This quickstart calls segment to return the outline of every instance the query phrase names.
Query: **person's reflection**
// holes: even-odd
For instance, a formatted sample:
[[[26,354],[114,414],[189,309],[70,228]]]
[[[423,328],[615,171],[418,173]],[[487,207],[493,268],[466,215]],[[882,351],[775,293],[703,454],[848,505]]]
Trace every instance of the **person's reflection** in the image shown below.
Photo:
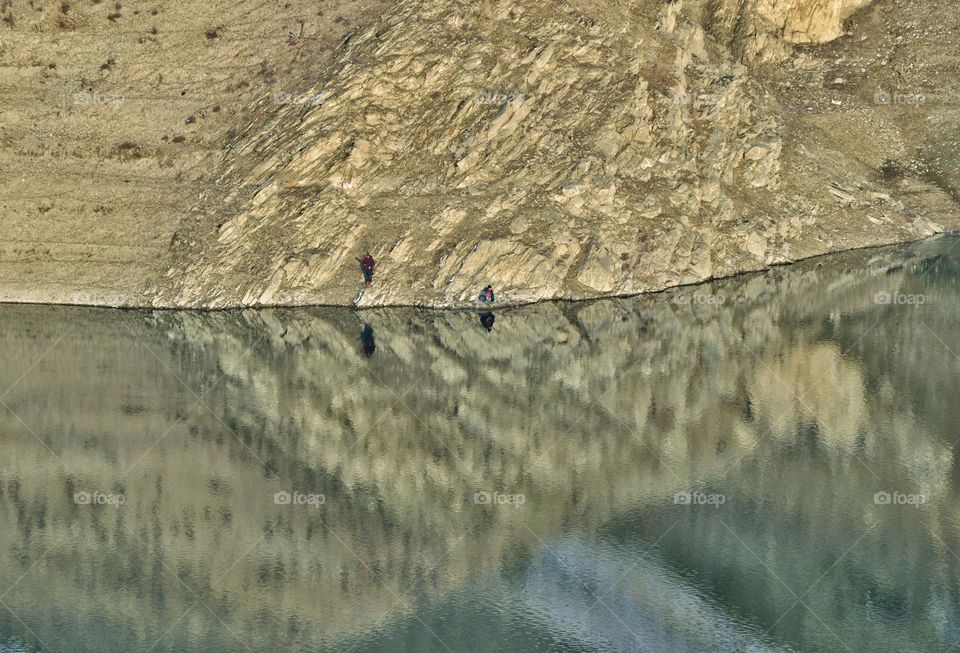
[[[369,324],[365,323],[361,332],[362,352],[368,357],[372,356],[376,349],[376,343],[373,329]]]
[[[493,313],[489,312],[484,312],[480,314],[480,320],[481,324],[488,332],[492,331],[495,321],[495,317]]]

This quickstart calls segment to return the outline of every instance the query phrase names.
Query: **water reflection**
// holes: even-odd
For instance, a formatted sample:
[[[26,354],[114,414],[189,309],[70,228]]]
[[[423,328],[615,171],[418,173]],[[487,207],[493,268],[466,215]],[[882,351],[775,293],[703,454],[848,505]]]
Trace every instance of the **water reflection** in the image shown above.
[[[959,553],[953,457],[959,405],[952,397],[958,370],[957,240],[944,239],[905,248],[854,254],[646,299],[538,306],[498,312],[496,346],[472,313],[369,310],[358,319],[348,310],[253,311],[207,314],[7,306],[0,308],[0,643],[1,650],[102,651],[399,651],[732,651],[943,651],[960,643]],[[895,502],[923,495],[923,504]]]
[[[363,327],[361,331],[362,352],[368,357],[372,356],[376,349],[375,335],[372,327],[368,323],[363,323]]]
[[[491,312],[481,312],[479,318],[480,316],[480,323],[488,332],[492,331],[495,323],[495,315]]]

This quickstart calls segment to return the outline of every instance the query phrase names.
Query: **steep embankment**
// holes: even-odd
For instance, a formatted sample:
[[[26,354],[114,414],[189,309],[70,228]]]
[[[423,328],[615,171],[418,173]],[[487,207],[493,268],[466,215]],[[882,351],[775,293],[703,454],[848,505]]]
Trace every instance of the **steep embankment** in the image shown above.
[[[318,303],[456,305],[490,281],[511,302],[635,293],[708,279],[835,250],[916,239],[957,225],[956,70],[956,12],[949,2],[787,2],[783,0],[684,2],[608,0],[603,3],[553,0],[541,3],[402,0],[357,30],[333,50],[286,56],[282,81],[266,62],[204,154],[166,164],[171,214],[137,211],[115,226],[93,219],[102,232],[156,230],[151,252],[131,252],[123,275],[71,274],[37,289],[30,260],[45,264],[43,249],[20,248],[19,273],[4,275],[0,299],[208,307]],[[377,283],[362,294],[354,257],[368,248],[380,261]],[[188,191],[174,184],[184,167],[196,172],[198,185]],[[31,221],[40,243],[50,220],[41,214]],[[290,45],[265,39],[263,57]],[[82,269],[103,270],[95,251]]]
[[[269,104],[288,100],[281,92],[305,71],[328,64],[345,34],[376,19],[388,3],[381,0],[326,0],[320,9],[313,0],[291,0],[281,3],[211,0],[135,2],[0,0],[0,300],[96,303],[142,303],[144,285],[161,274],[160,263],[179,249],[174,237],[178,224],[193,214],[200,194],[217,192],[216,178],[224,157],[223,144],[233,131],[272,110]]]

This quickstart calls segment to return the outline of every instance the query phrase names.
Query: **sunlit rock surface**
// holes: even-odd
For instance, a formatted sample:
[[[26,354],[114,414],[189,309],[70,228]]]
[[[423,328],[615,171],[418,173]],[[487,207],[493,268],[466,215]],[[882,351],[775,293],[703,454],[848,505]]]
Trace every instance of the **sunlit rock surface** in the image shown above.
[[[2,137],[3,202],[0,206],[0,300],[159,307],[227,307],[318,304],[454,306],[467,304],[489,282],[507,303],[631,294],[696,282],[839,250],[914,240],[958,226],[957,54],[960,16],[951,0],[905,0],[896,4],[821,0],[549,0],[542,2],[439,0],[337,0],[320,9],[302,0],[277,7],[241,0],[225,15],[200,0],[187,0],[146,12],[113,9],[110,3],[48,11],[21,2],[6,3],[0,35]],[[363,287],[355,257],[368,250],[380,261],[374,285]]]
[[[502,299],[513,302],[635,293],[718,277],[837,249],[919,238],[955,224],[957,207],[943,192],[926,185],[920,192],[942,208],[915,221],[904,220],[905,209],[855,152],[844,152],[776,101],[762,77],[741,63],[677,3],[649,3],[645,12],[628,3],[528,5],[411,0],[399,3],[387,19],[352,38],[327,72],[303,93],[317,101],[288,107],[232,144],[223,182],[239,208],[185,269],[175,266],[167,272],[177,291],[161,294],[163,304],[216,306],[321,303],[452,305],[470,302],[479,288],[495,282]],[[792,26],[808,23],[812,42],[832,40],[829,28],[853,6],[836,13],[836,3],[768,4],[740,8]],[[375,285],[359,288],[354,256],[368,249],[381,261]]]

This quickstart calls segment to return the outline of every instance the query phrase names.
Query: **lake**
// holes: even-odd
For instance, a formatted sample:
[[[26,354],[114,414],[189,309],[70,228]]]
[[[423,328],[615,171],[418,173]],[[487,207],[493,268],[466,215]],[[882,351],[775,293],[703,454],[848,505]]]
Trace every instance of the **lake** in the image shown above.
[[[912,245],[851,253],[640,298],[470,311],[295,309],[202,313],[5,305],[0,314],[0,652],[477,651],[504,652],[659,651],[947,651],[960,646],[960,485],[953,452],[960,434],[960,238],[945,237]]]

